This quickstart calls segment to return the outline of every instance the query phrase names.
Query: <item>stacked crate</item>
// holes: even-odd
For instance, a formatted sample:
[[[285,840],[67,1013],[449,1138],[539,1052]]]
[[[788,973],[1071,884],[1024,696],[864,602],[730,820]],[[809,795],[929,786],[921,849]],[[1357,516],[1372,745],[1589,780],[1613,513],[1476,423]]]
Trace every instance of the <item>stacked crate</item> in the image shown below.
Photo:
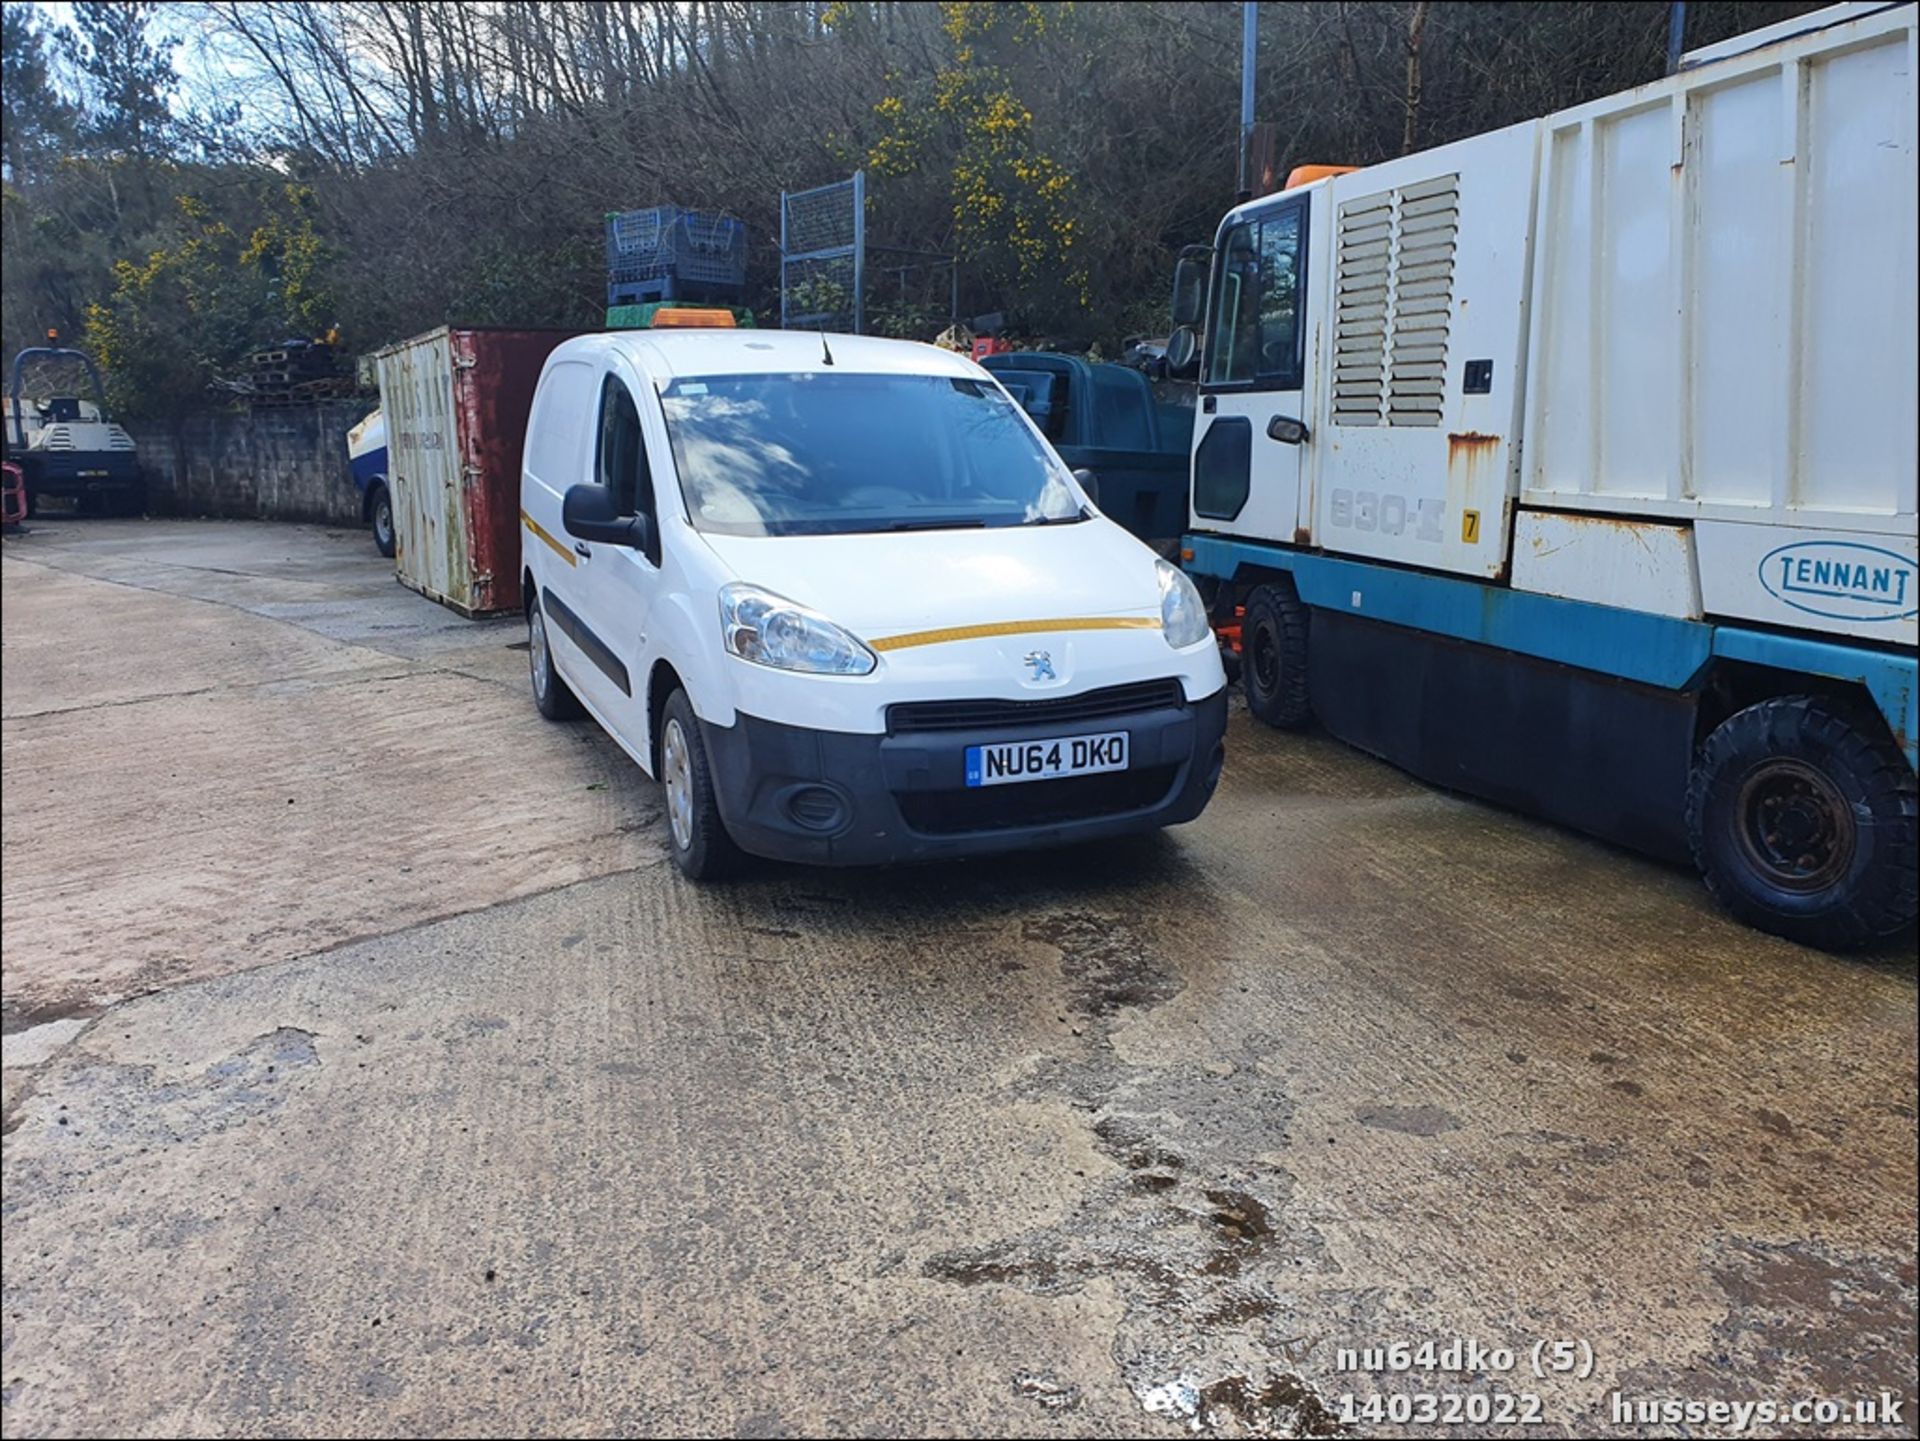
[[[353,394],[355,387],[354,376],[342,372],[340,357],[333,346],[320,342],[289,340],[249,355],[245,395],[253,408],[271,408],[298,405]]]
[[[687,210],[669,205],[606,215],[606,245],[609,308],[671,300],[700,300],[727,303],[737,299],[744,286],[746,267],[746,231],[743,222],[722,214]]]

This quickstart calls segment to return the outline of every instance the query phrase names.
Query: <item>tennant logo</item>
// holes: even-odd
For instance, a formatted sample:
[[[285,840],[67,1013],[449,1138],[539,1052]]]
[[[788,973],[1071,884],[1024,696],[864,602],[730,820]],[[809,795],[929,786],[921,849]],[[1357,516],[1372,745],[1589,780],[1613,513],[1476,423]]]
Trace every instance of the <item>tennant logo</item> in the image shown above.
[[[1786,605],[1813,615],[1855,621],[1893,621],[1916,615],[1917,572],[1915,562],[1884,548],[1849,542],[1808,541],[1780,547],[1767,554],[1759,564],[1759,577],[1767,590]]]

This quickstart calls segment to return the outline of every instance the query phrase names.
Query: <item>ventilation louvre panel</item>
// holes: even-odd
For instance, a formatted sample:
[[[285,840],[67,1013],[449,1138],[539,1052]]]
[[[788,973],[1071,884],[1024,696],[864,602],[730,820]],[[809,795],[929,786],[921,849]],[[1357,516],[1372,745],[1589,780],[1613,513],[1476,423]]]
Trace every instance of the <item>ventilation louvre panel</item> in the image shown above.
[[[1340,206],[1337,237],[1335,358],[1333,390],[1334,424],[1345,426],[1438,427],[1444,412],[1451,291],[1458,230],[1458,174],[1451,174],[1349,201]]]

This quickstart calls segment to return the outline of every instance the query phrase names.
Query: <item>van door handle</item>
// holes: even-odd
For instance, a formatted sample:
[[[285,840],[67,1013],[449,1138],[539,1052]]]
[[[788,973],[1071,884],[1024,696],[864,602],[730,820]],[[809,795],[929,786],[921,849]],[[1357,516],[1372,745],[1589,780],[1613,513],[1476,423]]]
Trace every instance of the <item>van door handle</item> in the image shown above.
[[[583,558],[590,559],[592,554],[590,547],[584,543],[576,541],[573,546],[574,553]]]

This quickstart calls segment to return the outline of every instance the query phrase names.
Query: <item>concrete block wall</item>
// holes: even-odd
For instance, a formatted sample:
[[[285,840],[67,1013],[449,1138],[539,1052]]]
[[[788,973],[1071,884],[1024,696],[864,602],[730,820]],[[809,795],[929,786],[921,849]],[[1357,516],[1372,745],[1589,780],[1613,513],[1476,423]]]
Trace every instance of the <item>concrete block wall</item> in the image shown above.
[[[361,521],[359,496],[352,482],[347,460],[346,435],[378,402],[368,399],[249,411],[199,413],[129,424],[146,475],[149,513],[155,515],[271,519],[357,526]]]

